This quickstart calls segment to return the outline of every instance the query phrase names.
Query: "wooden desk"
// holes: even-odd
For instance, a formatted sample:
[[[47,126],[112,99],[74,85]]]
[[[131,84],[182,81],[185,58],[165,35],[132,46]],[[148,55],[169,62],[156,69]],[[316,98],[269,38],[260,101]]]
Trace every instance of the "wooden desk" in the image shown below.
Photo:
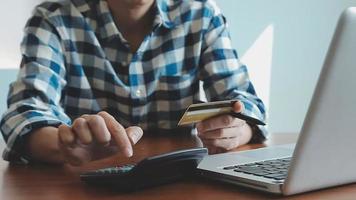
[[[120,193],[102,188],[96,188],[88,186],[82,183],[78,177],[78,173],[83,170],[94,169],[98,167],[104,167],[111,166],[128,162],[137,162],[145,157],[173,150],[189,147],[200,146],[199,140],[192,136],[184,137],[147,137],[142,140],[135,146],[134,157],[130,160],[117,157],[91,163],[81,168],[75,168],[67,166],[23,166],[9,165],[9,163],[2,160],[0,162],[0,200],[19,200],[23,199],[30,200],[52,200],[61,199],[70,200],[91,199],[95,200],[118,199],[151,199],[156,200],[177,199],[181,200],[200,199],[208,200],[213,199],[225,200],[232,199],[301,199],[305,200],[312,199],[356,199],[356,184],[338,187],[285,198],[285,197],[268,194],[218,182],[203,180],[187,180],[127,194]],[[248,145],[236,150],[252,149],[267,145],[282,144],[296,142],[296,134],[275,134],[265,145]]]

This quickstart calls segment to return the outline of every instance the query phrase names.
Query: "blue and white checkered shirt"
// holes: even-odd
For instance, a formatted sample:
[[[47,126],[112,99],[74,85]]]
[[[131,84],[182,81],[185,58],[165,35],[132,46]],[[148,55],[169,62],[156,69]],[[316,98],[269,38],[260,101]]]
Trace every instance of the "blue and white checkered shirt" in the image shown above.
[[[72,120],[84,114],[93,114],[104,110],[110,113],[124,126],[138,125],[147,131],[158,132],[174,132],[179,119],[190,104],[201,101],[201,94],[205,93],[208,101],[235,99],[242,101],[246,109],[245,113],[265,121],[265,108],[262,102],[256,95],[254,88],[249,79],[246,66],[242,65],[238,60],[236,51],[232,48],[226,20],[212,0],[157,0],[153,8],[156,13],[152,29],[135,53],[131,53],[129,45],[116,26],[107,4],[105,0],[64,0],[53,3],[44,3],[37,7],[25,28],[25,35],[21,46],[23,59],[17,80],[11,84],[8,99],[8,109],[1,119],[1,131],[7,143],[3,156],[5,160],[28,162],[24,146],[27,137],[32,130],[47,126],[57,126],[63,123],[70,125]],[[262,138],[266,133],[261,126]]]

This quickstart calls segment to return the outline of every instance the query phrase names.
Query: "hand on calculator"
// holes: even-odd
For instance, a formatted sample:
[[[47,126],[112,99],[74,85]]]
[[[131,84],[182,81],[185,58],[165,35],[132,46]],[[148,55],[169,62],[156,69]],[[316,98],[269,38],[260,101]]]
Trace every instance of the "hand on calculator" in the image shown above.
[[[114,153],[120,153],[130,158],[133,154],[132,146],[137,143],[144,133],[140,127],[134,126],[125,129],[120,123],[115,120],[115,118],[106,112],[100,112],[96,115],[84,115],[74,120],[72,127],[66,125],[62,125],[58,127],[59,143],[59,147],[66,162],[72,165],[76,165],[77,166],[92,160],[96,160]]]

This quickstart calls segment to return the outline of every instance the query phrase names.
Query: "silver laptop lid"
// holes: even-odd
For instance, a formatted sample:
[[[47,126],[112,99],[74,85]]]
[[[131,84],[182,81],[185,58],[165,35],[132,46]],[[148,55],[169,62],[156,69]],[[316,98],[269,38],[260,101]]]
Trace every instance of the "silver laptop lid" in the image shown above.
[[[287,195],[343,184],[354,182],[356,181],[356,108],[356,7],[346,10],[340,18],[321,73],[306,117],[303,126],[301,134],[295,149],[288,177],[283,187],[283,193]]]

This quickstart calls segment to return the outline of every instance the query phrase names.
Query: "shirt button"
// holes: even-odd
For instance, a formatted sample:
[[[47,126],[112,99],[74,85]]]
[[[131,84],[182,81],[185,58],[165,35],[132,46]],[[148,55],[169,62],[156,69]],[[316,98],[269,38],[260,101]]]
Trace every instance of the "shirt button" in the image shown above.
[[[137,90],[136,92],[136,96],[139,97],[143,96],[142,95],[142,94],[141,90]]]

